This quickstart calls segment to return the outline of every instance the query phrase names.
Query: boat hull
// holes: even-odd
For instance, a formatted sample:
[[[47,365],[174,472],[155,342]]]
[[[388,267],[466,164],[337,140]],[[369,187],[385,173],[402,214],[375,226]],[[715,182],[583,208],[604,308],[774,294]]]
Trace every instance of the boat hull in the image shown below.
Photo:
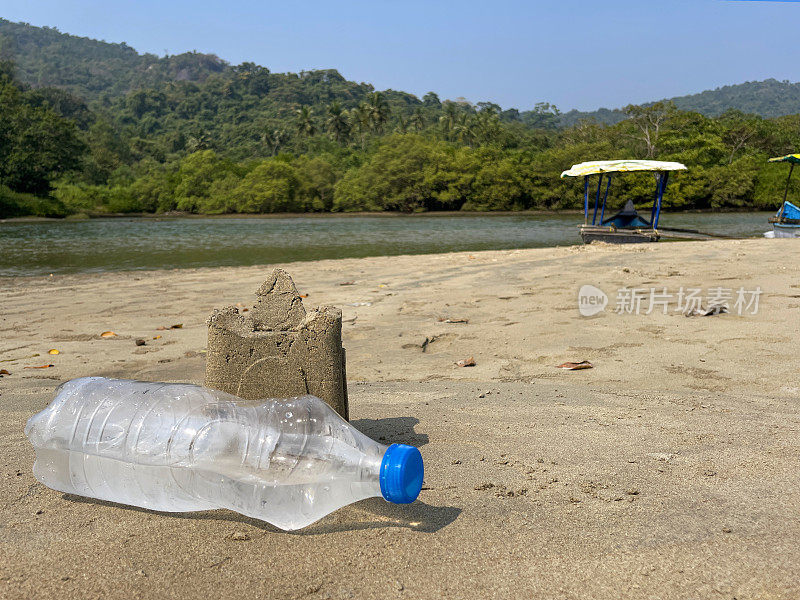
[[[770,218],[769,221],[773,228],[773,238],[795,238],[800,237],[800,208],[789,201],[784,201],[780,208],[775,216]]]
[[[616,244],[647,243],[652,242],[656,242],[660,239],[660,235],[656,230],[643,228],[633,229],[619,229],[611,227],[605,227],[585,225],[581,226],[580,233],[584,243],[589,244],[595,242],[602,242]]]
[[[800,238],[800,225],[785,224],[774,222],[772,223],[775,238]]]

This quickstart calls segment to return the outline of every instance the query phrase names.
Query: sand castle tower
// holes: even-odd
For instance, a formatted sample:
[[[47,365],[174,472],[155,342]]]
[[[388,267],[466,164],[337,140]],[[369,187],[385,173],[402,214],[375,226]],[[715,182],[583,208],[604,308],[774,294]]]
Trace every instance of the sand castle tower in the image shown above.
[[[319,307],[308,314],[291,278],[284,270],[276,269],[256,293],[257,301],[247,316],[233,306],[214,310],[208,321],[208,348],[205,385],[250,400],[289,397],[307,394],[315,395],[329,404],[344,418],[348,419],[348,404],[344,352],[341,339],[342,311],[332,307]]]

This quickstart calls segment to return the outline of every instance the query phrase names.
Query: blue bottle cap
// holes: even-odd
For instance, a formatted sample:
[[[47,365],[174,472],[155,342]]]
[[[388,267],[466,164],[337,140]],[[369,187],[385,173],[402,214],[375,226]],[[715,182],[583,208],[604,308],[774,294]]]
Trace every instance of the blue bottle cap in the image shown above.
[[[386,500],[394,503],[403,504],[411,503],[417,498],[422,486],[424,471],[422,456],[416,447],[400,444],[392,444],[384,454],[380,469],[380,486],[382,495]]]

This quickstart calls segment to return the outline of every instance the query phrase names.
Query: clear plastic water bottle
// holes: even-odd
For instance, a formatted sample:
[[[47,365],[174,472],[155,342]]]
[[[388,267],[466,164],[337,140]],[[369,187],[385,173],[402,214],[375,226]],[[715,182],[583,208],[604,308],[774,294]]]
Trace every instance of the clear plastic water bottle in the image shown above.
[[[348,504],[370,497],[381,497],[396,503],[413,503],[422,487],[423,463],[418,449],[397,443],[387,447],[368,438],[338,416],[326,403],[311,395],[249,406],[237,397],[195,385],[145,382],[90,377],[72,380],[59,387],[50,406],[29,419],[25,432],[37,452],[33,475],[46,486],[59,491],[161,511],[180,512],[227,508],[287,530],[299,529]]]

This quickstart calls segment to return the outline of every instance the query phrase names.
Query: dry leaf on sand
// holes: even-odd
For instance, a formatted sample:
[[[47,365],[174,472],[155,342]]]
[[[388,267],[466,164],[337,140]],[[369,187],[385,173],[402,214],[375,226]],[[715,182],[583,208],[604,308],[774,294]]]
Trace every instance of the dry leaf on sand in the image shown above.
[[[111,338],[118,337],[116,333],[112,331],[105,331],[100,334],[101,339],[102,338]]]
[[[456,363],[457,366],[462,367],[472,367],[476,366],[476,362],[474,358],[475,357],[470,356],[469,358],[460,360]]]
[[[566,362],[557,366],[557,368],[568,370],[577,370],[590,369],[594,366],[588,361],[581,361],[579,362]]]

